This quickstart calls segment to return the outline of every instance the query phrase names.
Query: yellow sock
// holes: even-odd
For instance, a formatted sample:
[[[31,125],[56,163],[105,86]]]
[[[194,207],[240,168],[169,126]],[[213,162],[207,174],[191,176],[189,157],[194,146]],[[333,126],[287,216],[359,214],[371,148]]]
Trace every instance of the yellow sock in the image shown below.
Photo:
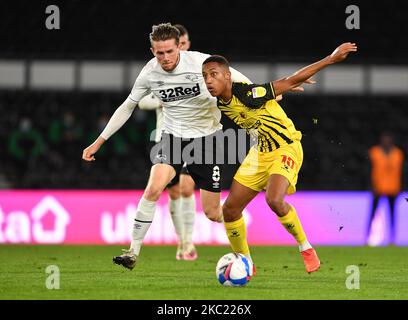
[[[296,212],[295,208],[294,207],[290,205],[290,209],[287,215],[283,217],[278,217],[278,218],[280,222],[285,228],[289,233],[293,235],[299,245],[300,245],[306,241],[306,236]]]
[[[240,219],[232,222],[224,222],[225,227],[229,241],[234,252],[240,253],[244,255],[249,254],[249,249],[246,236],[246,227],[245,222],[243,216]]]

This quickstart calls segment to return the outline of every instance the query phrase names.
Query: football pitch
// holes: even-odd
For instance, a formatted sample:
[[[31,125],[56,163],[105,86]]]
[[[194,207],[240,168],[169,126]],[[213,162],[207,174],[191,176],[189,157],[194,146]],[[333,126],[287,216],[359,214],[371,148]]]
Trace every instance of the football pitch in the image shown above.
[[[316,247],[322,264],[321,269],[313,274],[306,274],[303,263],[296,247],[252,247],[252,255],[257,267],[257,274],[246,287],[223,287],[217,281],[215,275],[215,266],[219,258],[230,251],[228,247],[198,246],[199,259],[195,261],[175,261],[175,246],[143,246],[140,261],[132,272],[112,263],[112,256],[120,254],[120,246],[44,246],[0,245],[0,299],[126,299],[137,300],[144,299],[161,300],[220,299],[236,300],[309,299],[408,299],[408,247]],[[59,289],[47,289],[47,277],[56,276],[55,269],[47,269],[52,264],[59,269]],[[359,271],[359,289],[347,289],[346,282],[357,284],[356,279],[352,280],[346,278],[356,276]],[[352,271],[346,272],[349,265],[357,266]]]

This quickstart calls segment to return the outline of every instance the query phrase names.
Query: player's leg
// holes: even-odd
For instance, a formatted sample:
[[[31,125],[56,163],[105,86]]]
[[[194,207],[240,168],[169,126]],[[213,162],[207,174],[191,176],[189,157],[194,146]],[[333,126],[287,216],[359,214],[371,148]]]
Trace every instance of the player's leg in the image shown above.
[[[246,226],[242,214],[242,212],[247,205],[258,193],[264,189],[268,177],[265,164],[256,147],[252,147],[238,169],[234,177],[230,190],[230,192],[223,206],[223,211],[226,231],[232,248],[235,251],[246,255],[248,259],[252,262],[246,236]],[[251,275],[255,275],[255,267],[254,265]]]
[[[298,216],[294,207],[285,201],[286,194],[291,194],[295,193],[298,176],[303,160],[303,150],[300,141],[295,141],[292,143],[281,147],[265,155],[264,157],[268,167],[268,180],[266,186],[266,200],[269,206],[275,213],[281,223],[290,234],[294,237],[298,244],[307,272],[317,271],[320,266],[320,262],[315,251],[309,243]]]
[[[220,130],[208,136],[195,140],[196,143],[193,150],[194,158],[194,162],[187,162],[187,169],[200,191],[200,193],[202,208],[208,219],[217,222],[222,222],[223,220],[222,210],[220,202],[220,194],[221,190],[224,164],[224,152],[223,148],[224,138],[222,131]],[[200,162],[196,163],[195,159],[200,159]]]
[[[374,218],[376,210],[377,209],[380,197],[379,195],[375,194],[374,193],[373,197],[371,209],[369,218],[366,231],[366,241],[368,245],[368,242],[371,231],[372,222]]]
[[[252,262],[246,234],[246,225],[242,213],[244,209],[258,193],[258,191],[253,190],[243,185],[237,181],[233,180],[229,194],[223,205],[224,224],[231,247],[233,251],[244,255]]]
[[[220,201],[220,192],[214,192],[203,189],[200,189],[200,195],[202,207],[203,210],[208,219],[215,222],[219,222],[219,223],[223,222],[223,218],[222,209]]]
[[[391,195],[390,196],[389,194],[388,199],[390,210],[390,242],[391,244],[395,244],[395,240],[396,232],[395,227],[396,229],[395,222],[395,204],[397,196]]]
[[[280,222],[285,228],[296,240],[299,246],[299,250],[302,254],[307,272],[317,271],[320,266],[320,262],[314,250],[308,241],[298,216],[294,207],[285,201],[285,197],[287,193],[290,184],[287,178],[279,174],[272,174],[268,180],[266,190],[266,201],[269,206],[275,213],[277,215]]]
[[[220,202],[220,195],[221,189],[223,165],[211,164],[189,164],[187,168],[193,179],[196,184],[200,190],[200,195],[202,207],[203,210],[208,219],[215,222],[223,222],[222,208]]]
[[[169,196],[169,209],[171,218],[178,238],[178,244],[176,254],[176,260],[182,260],[183,258],[184,229],[184,225],[183,218],[181,208],[181,192],[180,188],[179,175],[176,175],[172,180],[167,187],[167,191]]]
[[[159,163],[152,166],[147,186],[142,198],[139,203],[138,209],[136,214],[135,223],[133,231],[133,239],[131,247],[137,256],[140,249],[140,245],[152,221],[156,207],[156,203],[168,183],[172,180],[176,173],[175,169],[171,165]]]
[[[180,175],[181,197],[181,212],[184,225],[183,237],[184,243],[184,256],[183,254],[185,260],[193,260],[197,259],[198,255],[197,251],[194,245],[192,240],[196,210],[196,206],[194,190],[195,184],[193,179],[188,173],[187,169],[184,166]]]
[[[125,250],[123,254],[113,258],[114,263],[119,264],[129,269],[133,269],[136,263],[136,259],[140,252],[143,240],[152,222],[156,207],[156,202],[159,198],[163,190],[176,174],[175,170],[171,165],[159,163],[152,166],[148,183],[143,195],[138,204],[132,232],[132,242],[129,250]]]

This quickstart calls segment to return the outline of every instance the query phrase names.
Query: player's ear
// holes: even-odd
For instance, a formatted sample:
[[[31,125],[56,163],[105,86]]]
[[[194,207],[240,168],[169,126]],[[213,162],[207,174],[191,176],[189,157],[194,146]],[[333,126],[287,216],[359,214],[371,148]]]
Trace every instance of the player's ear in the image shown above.
[[[231,78],[232,76],[230,71],[229,70],[225,72],[225,77],[227,80],[231,80]]]
[[[153,55],[156,55],[154,53],[154,49],[151,47],[150,49]]]

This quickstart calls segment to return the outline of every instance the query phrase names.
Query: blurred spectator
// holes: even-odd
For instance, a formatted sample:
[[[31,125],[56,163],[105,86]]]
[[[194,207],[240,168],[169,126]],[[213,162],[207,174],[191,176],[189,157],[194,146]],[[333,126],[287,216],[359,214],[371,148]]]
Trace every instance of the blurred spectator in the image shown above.
[[[35,168],[39,158],[43,155],[45,145],[44,144],[44,140],[42,134],[37,129],[33,128],[31,119],[27,117],[24,117],[20,119],[18,127],[11,130],[8,142],[8,146],[10,155],[15,167],[16,183],[19,184],[24,185],[25,177],[31,170],[29,169]]]
[[[103,147],[98,153],[100,156],[104,156],[123,157],[129,154],[129,150],[128,145],[125,140],[121,132],[116,132],[110,139],[111,143]],[[99,116],[98,119],[96,128],[92,131],[90,135],[88,136],[87,141],[92,143],[101,133],[110,119],[109,115],[104,113]]]
[[[49,140],[53,147],[61,150],[57,151],[67,154],[71,154],[77,150],[78,146],[81,142],[82,137],[83,133],[83,129],[80,123],[75,119],[75,115],[70,111],[64,113],[62,118],[58,119],[53,119],[51,123],[49,128],[48,133]]]
[[[42,136],[39,131],[32,127],[31,119],[25,117],[20,119],[18,127],[12,130],[9,139],[9,151],[13,159],[20,164],[24,164],[31,160],[39,157],[42,153],[44,149],[44,141]]]
[[[383,132],[380,137],[380,141],[379,145],[374,146],[369,149],[369,156],[371,163],[371,182],[373,195],[373,199],[370,217],[367,230],[367,241],[370,234],[371,226],[380,198],[384,195],[388,200],[391,218],[390,235],[391,243],[394,243],[395,239],[395,201],[401,190],[401,185],[402,169],[404,157],[402,150],[393,144],[393,136],[387,132]]]

